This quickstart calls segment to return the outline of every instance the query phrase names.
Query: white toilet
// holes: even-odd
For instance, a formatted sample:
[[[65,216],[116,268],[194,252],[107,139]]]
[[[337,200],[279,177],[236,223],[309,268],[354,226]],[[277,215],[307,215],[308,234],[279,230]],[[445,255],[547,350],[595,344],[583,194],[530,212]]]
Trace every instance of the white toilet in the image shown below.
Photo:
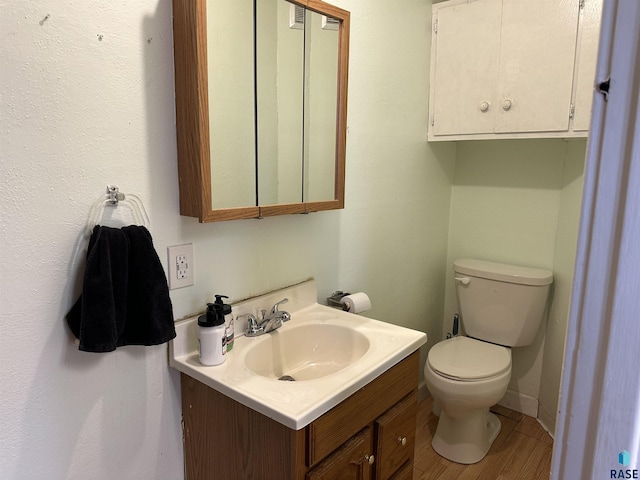
[[[438,425],[432,443],[434,450],[443,457],[461,464],[475,463],[483,459],[501,429],[500,420],[488,410],[505,395],[511,375],[511,347],[526,346],[533,342],[544,314],[550,285],[553,281],[552,272],[542,269],[516,266],[473,259],[462,259],[454,262],[454,272],[460,316],[467,336],[458,336],[440,342],[430,349],[424,369],[426,385],[433,397],[436,410],[440,410]]]

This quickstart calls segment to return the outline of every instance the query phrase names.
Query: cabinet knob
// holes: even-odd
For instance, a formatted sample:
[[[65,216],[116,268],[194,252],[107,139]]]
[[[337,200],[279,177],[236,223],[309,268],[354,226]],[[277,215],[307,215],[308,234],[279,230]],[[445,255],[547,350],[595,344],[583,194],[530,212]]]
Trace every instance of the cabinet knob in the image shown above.
[[[405,437],[398,437],[397,440],[400,445],[405,446],[406,446],[407,442],[407,438]]]
[[[365,459],[368,463],[369,465],[373,465],[375,461],[375,458],[373,454],[369,455],[365,455]]]
[[[509,99],[505,99],[503,102],[502,106],[503,110],[508,111],[512,106],[512,101]]]
[[[480,105],[480,109],[482,112],[486,112],[488,111],[490,106],[489,102],[483,101]]]

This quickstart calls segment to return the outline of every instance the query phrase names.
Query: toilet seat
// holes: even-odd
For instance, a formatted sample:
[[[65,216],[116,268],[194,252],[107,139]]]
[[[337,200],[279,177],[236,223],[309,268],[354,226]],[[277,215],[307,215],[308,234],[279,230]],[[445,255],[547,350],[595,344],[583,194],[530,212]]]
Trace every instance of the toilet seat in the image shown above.
[[[439,375],[454,380],[469,382],[485,380],[502,374],[511,368],[511,351],[506,347],[492,344],[467,337],[459,336],[439,342],[429,351],[427,361],[432,370]]]

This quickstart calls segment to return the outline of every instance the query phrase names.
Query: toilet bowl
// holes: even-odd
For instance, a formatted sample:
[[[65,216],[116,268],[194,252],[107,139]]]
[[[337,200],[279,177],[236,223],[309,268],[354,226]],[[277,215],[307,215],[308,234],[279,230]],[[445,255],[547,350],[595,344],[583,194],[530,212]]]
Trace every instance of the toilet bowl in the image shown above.
[[[425,382],[440,412],[437,429],[432,440],[432,446],[437,453],[452,461],[463,464],[477,463],[485,456],[500,431],[500,420],[488,410],[505,395],[511,375],[511,347],[527,346],[533,342],[544,314],[550,285],[554,279],[550,270],[505,264],[475,259],[459,259],[454,262],[454,276],[460,316],[466,335],[441,341],[430,349],[424,369]]]
[[[498,402],[506,392],[511,375],[511,353],[510,349],[465,337],[455,337],[439,343],[430,350],[424,370],[426,384],[440,410],[440,416],[436,432],[432,440],[432,446],[437,453],[448,459],[461,464],[470,464],[478,462],[485,456],[500,430],[500,421],[489,411],[490,407]]]

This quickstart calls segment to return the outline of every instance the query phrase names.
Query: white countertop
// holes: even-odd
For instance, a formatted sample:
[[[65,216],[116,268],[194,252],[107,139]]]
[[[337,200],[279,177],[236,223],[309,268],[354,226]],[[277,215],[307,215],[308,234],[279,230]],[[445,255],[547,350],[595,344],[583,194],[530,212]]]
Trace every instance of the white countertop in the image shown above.
[[[197,316],[175,324],[177,335],[169,346],[170,366],[182,372],[241,403],[295,430],[303,428],[425,344],[428,338],[425,333],[345,312],[316,303],[316,283],[313,280],[238,304],[233,306],[234,316],[268,307],[286,296],[291,302],[280,309],[291,312],[291,320],[283,325],[278,331],[282,332],[293,326],[299,328],[306,324],[335,324],[352,328],[366,336],[370,343],[369,348],[363,356],[349,366],[337,372],[318,379],[292,382],[274,380],[257,375],[245,366],[245,357],[253,342],[258,341],[261,337],[250,338],[240,334],[244,324],[236,324],[236,337],[233,349],[227,353],[225,362],[218,366],[203,366],[199,361],[197,347]]]

